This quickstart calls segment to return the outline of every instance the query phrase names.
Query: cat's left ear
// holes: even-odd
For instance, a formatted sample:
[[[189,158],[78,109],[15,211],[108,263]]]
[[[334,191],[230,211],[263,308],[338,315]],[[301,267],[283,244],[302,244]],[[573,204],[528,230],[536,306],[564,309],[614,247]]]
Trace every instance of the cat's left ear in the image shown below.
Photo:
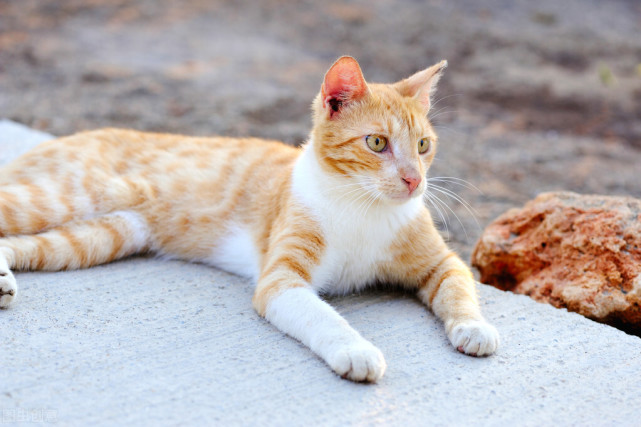
[[[431,103],[430,99],[436,90],[436,86],[441,76],[443,71],[447,66],[447,60],[442,61],[422,71],[416,73],[410,77],[394,84],[394,86],[401,95],[408,97],[414,97],[422,104],[426,112],[430,109]]]
[[[361,71],[359,64],[353,57],[343,56],[337,60],[327,72],[321,90],[321,99],[324,107],[329,113],[330,118],[340,112],[340,109],[352,102],[358,101],[369,94],[369,89]]]

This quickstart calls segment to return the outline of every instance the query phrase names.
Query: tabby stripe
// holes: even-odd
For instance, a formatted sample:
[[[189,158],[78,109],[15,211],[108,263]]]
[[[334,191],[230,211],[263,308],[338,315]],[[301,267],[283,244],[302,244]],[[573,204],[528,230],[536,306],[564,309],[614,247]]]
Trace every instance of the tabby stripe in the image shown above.
[[[99,196],[95,190],[95,182],[91,179],[92,175],[88,167],[93,165],[88,164],[85,169],[84,174],[85,172],[85,176],[82,181],[82,185],[87,195],[91,199],[91,204],[94,208],[94,210],[98,210],[100,205],[99,204]]]
[[[275,297],[286,290],[305,287],[304,284],[297,282],[289,282],[276,279],[270,282],[269,283],[258,288],[254,294],[252,301],[257,312],[260,316],[264,316],[269,302]]]
[[[14,207],[18,204],[18,198],[13,194],[6,192],[2,192],[0,195],[0,200],[2,203],[1,210],[5,225],[5,229],[1,231],[3,236],[5,235],[12,234],[19,230],[16,211]]]
[[[2,232],[2,236],[6,235],[13,234],[17,228],[17,223],[15,211],[13,208],[7,205],[2,205],[1,209],[3,218],[5,223],[5,228]]]
[[[450,252],[438,261],[439,262],[429,269],[428,273],[425,276],[423,283],[420,287],[420,289],[425,291],[426,293],[429,292],[428,300],[430,304],[434,298],[441,284],[444,279],[440,280],[435,286],[431,286],[431,284],[435,278],[435,275],[443,266],[449,259],[456,256],[455,252]],[[446,274],[450,271],[447,271],[443,274]]]
[[[30,222],[29,226],[25,227],[25,232],[38,232],[46,228],[49,224],[44,214],[49,214],[46,216],[51,216],[51,210],[47,203],[47,195],[39,186],[31,185],[27,187],[30,197],[30,202],[33,206],[33,209],[30,214]]]
[[[278,257],[266,271],[263,276],[268,276],[275,271],[281,267],[285,267],[287,269],[296,273],[300,277],[307,282],[311,281],[311,276],[307,269],[302,265],[301,261],[293,256],[289,255],[283,255]]]
[[[292,252],[304,252],[306,258],[312,261],[318,261],[318,252],[324,247],[324,242],[318,234],[313,232],[304,232],[302,231],[294,236],[290,234],[285,234],[277,238],[273,239],[272,243],[273,247],[282,247],[282,249]]]
[[[309,247],[304,244],[298,244],[289,248],[285,247],[284,250],[288,250],[297,255],[302,256],[305,260],[310,261],[317,261],[317,251],[313,247]]]
[[[317,252],[321,251],[324,246],[324,242],[320,236],[316,233],[309,231],[307,232],[302,232],[297,235],[299,239],[305,242],[302,247],[306,250],[313,248],[317,251],[313,254],[309,254],[309,258],[317,262],[319,254]]]
[[[428,299],[430,307],[441,286],[444,281],[454,275],[459,275],[465,277],[469,277],[464,271],[453,269],[455,270],[449,270],[442,274],[438,282],[432,291]]]
[[[55,252],[51,243],[48,239],[42,236],[34,236],[35,244],[36,242],[37,252],[33,259],[30,260],[30,268],[40,270],[44,268],[46,264],[46,256],[54,256]]]
[[[269,210],[265,212],[265,216],[263,218],[263,226],[261,235],[261,239],[259,239],[261,253],[264,255],[267,253],[272,237],[273,227],[271,227],[267,224],[274,224],[279,212],[281,211],[284,203],[284,197],[291,189],[289,180],[282,180],[277,191],[274,193],[280,195],[277,199],[273,201],[273,206]]]
[[[68,243],[74,253],[75,256],[81,266],[87,264],[88,258],[86,251],[82,243],[73,233],[66,229],[60,229],[58,232],[61,238],[65,239]]]
[[[110,234],[112,242],[112,250],[108,256],[108,260],[112,260],[116,258],[120,251],[123,247],[125,240],[117,229],[117,228],[112,225],[108,223],[101,224],[105,230]]]
[[[356,137],[346,141],[340,142],[334,145],[333,145],[332,149],[337,149],[342,148],[355,142],[356,142],[362,138],[363,137]]]
[[[340,166],[341,165],[334,162],[327,162],[327,163],[333,170],[342,175],[349,175],[347,170],[342,169]]]
[[[264,163],[264,159],[269,158],[269,154],[279,147],[271,147],[266,150],[256,159],[252,161],[249,165],[245,166],[245,170],[240,177],[239,180],[242,185],[238,185],[238,182],[235,183],[235,190],[222,210],[221,217],[223,221],[226,221],[233,212],[234,209],[238,204],[241,197],[247,190],[246,182],[250,182],[249,179],[256,171],[257,165]],[[231,186],[230,182],[227,186]]]
[[[75,188],[72,176],[68,176],[64,182],[62,191],[59,195],[58,198],[61,204],[65,207],[66,211],[61,222],[64,223],[70,221],[73,217],[74,207],[70,199],[71,195],[75,194]]]
[[[456,256],[456,254],[452,252],[450,252],[439,261],[436,265],[431,268],[425,277],[425,281],[424,286],[427,286],[431,280],[432,279],[432,275],[437,272],[440,267],[450,258]]]
[[[395,129],[394,122],[392,117],[391,117],[387,119],[387,125],[388,133],[393,133]],[[387,105],[386,105],[389,111],[390,110],[391,112],[391,106]]]
[[[318,154],[320,159],[324,161],[321,162],[322,165],[326,165],[336,172],[341,175],[348,175],[347,171],[345,171],[339,167],[339,160],[331,156],[330,152],[334,152],[325,146],[321,144],[318,149],[319,150]]]
[[[364,168],[368,167],[369,165],[365,162],[360,160],[348,159],[342,159],[341,162],[343,165],[355,167],[353,166],[360,166]]]

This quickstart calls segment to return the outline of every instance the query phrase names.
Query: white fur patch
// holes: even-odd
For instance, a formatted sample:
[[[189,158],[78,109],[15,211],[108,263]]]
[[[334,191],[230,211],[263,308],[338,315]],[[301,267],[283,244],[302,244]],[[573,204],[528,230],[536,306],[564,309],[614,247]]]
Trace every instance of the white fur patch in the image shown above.
[[[241,276],[250,278],[256,281],[259,275],[259,258],[253,237],[247,229],[238,225],[228,226],[228,232],[216,245],[212,253],[204,262],[234,274]]]
[[[145,219],[138,213],[131,211],[116,211],[109,215],[117,216],[125,220],[131,232],[130,236],[133,244],[132,246],[139,247],[144,247],[149,243],[150,237],[150,229]]]
[[[321,225],[326,244],[325,252],[318,267],[312,273],[312,286],[319,291],[342,294],[360,289],[375,280],[377,264],[389,260],[389,247],[395,239],[400,228],[407,224],[418,215],[423,206],[421,198],[414,198],[397,205],[382,203],[366,206],[369,202],[364,198],[359,200],[352,186],[348,186],[322,171],[308,145],[297,161],[293,173],[293,194],[300,203],[307,207],[310,213]]]

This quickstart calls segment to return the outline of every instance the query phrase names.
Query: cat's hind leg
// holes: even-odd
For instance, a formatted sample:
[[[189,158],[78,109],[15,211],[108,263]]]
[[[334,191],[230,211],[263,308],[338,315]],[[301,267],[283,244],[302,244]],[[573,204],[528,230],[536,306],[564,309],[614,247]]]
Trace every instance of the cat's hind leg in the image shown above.
[[[66,184],[53,181],[45,182],[41,180],[2,185],[0,189],[0,236],[32,234],[48,229],[89,213],[89,209],[82,210],[77,201],[79,198],[70,187],[65,190]]]
[[[150,232],[147,222],[140,214],[129,211],[111,213],[92,219],[74,221],[38,234],[5,237],[0,239],[0,307],[7,307],[17,295],[17,286],[11,270],[46,270],[53,271],[82,268],[105,263],[130,255],[146,251],[150,244]]]
[[[95,216],[139,205],[150,198],[153,192],[149,183],[141,179],[112,176],[102,171],[71,171],[59,176],[29,178],[17,176],[16,181],[6,182],[7,171],[0,171],[0,188],[0,236],[27,235],[39,233],[72,221]]]

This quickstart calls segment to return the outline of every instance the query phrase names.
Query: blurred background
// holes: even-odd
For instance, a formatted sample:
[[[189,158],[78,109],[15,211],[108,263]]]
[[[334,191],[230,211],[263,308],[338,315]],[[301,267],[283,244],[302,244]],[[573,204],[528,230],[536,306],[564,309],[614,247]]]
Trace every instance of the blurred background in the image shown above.
[[[319,89],[325,71],[338,56],[348,54],[357,57],[368,81],[385,82],[397,81],[444,58],[451,64],[439,86],[431,116],[440,134],[440,150],[430,175],[463,178],[470,184],[446,184],[472,207],[436,191],[448,207],[440,206],[447,224],[440,224],[444,234],[467,260],[483,226],[508,208],[521,205],[542,191],[559,190],[641,197],[641,2],[634,0],[449,1],[439,0],[280,1],[156,0],[0,0],[0,116],[60,136],[83,130],[107,126],[198,135],[260,136],[300,145],[306,138],[310,127],[309,104]]]

